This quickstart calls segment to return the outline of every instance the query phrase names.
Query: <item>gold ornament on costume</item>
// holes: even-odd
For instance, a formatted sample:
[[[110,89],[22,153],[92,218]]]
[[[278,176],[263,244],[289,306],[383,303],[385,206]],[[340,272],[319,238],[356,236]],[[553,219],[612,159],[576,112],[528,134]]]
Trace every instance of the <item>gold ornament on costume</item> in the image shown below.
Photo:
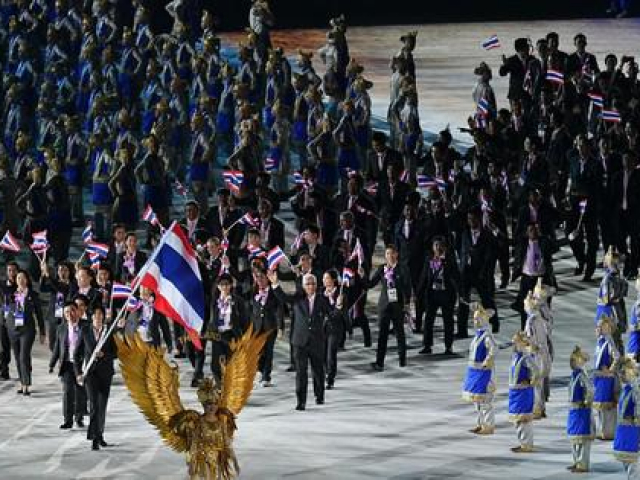
[[[603,263],[604,267],[610,267],[617,264],[618,263],[620,258],[618,253],[613,246],[610,246],[603,260]]]
[[[529,338],[527,336],[524,331],[517,331],[512,338],[513,343],[522,347],[531,347],[531,343]]]
[[[584,365],[589,359],[589,355],[587,353],[583,352],[580,346],[576,346],[570,356],[570,364],[572,368],[576,368],[576,367]]]
[[[608,327],[610,332],[612,333],[616,330],[616,326],[613,320],[610,316],[602,314],[598,319],[597,326],[601,328],[601,329],[604,327]]]
[[[538,307],[539,305],[538,300],[534,295],[533,291],[529,291],[529,292],[524,300],[524,309],[526,313],[530,314],[534,312]]]
[[[485,309],[480,302],[475,302],[471,304],[471,308],[473,311],[473,315],[474,321],[476,321],[482,325],[488,323],[495,313],[492,309]]]
[[[230,480],[239,474],[239,466],[232,447],[233,436],[236,429],[235,419],[247,402],[251,393],[260,355],[269,334],[254,335],[251,326],[241,338],[233,341],[230,346],[231,354],[229,361],[222,369],[222,382],[219,387],[210,379],[205,379],[198,390],[197,395],[205,410],[204,414],[183,408],[179,393],[179,374],[177,366],[170,366],[165,359],[165,349],[157,349],[144,342],[137,333],[134,337],[115,336],[123,377],[132,398],[148,421],[156,428],[167,445],[177,452],[185,452],[190,479]]]
[[[630,382],[638,376],[637,365],[634,359],[626,357],[627,358],[622,358],[617,361],[615,366],[622,379],[623,382]]]

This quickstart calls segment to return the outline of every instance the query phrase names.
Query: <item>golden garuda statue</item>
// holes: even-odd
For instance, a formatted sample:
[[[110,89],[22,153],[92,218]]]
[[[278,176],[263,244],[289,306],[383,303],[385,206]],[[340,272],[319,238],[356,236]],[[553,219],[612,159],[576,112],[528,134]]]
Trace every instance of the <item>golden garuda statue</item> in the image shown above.
[[[165,350],[156,348],[143,341],[139,335],[124,337],[119,335],[115,336],[123,377],[132,398],[147,419],[159,432],[166,444],[176,451],[185,453],[191,479],[228,480],[236,477],[239,472],[239,466],[232,447],[233,434],[236,429],[235,419],[247,402],[251,393],[260,355],[267,338],[266,334],[256,336],[250,327],[242,337],[232,342],[230,359],[223,367],[222,384],[218,385],[210,378],[204,379],[196,393],[204,408],[204,413],[184,408],[179,396],[179,374],[177,366],[170,366],[164,358]]]

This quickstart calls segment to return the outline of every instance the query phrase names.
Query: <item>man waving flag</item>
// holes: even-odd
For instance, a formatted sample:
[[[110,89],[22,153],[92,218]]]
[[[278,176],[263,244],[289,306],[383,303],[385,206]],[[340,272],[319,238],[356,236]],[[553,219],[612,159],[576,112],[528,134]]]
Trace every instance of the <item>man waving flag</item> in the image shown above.
[[[166,232],[141,276],[140,285],[147,287],[155,293],[155,308],[164,315],[185,327],[194,345],[200,350],[202,349],[199,335],[203,326],[205,311],[204,289],[195,252],[178,223],[174,222]]]

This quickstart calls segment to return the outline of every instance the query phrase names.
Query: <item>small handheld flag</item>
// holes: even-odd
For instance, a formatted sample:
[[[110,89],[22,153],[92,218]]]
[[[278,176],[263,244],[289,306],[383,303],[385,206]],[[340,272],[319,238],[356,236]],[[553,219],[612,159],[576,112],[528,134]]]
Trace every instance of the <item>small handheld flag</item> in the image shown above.
[[[343,270],[342,279],[342,283],[343,285],[348,284],[352,281],[355,275],[354,271],[350,268],[346,266]]]
[[[134,312],[138,310],[142,307],[142,302],[134,296],[130,296],[129,299],[125,308],[127,312]]]
[[[249,253],[249,258],[250,260],[258,257],[264,257],[267,255],[265,251],[262,248],[253,246],[251,245],[247,245],[247,250]]]
[[[482,42],[482,48],[486,50],[490,50],[498,48],[502,47],[501,46],[500,41],[497,35],[498,34],[493,35]]]
[[[294,172],[293,176],[294,182],[297,185],[303,186],[307,184],[306,180],[300,172]]]
[[[223,171],[223,178],[225,182],[228,186],[231,191],[235,193],[239,193],[242,185],[244,181],[244,175],[242,171],[235,170]]]
[[[477,106],[478,114],[485,116],[489,115],[489,114],[491,110],[491,106],[489,102],[486,98],[482,97],[479,102]]]
[[[270,157],[265,158],[265,165],[264,165],[266,173],[274,173],[278,172],[279,164],[278,160]]]
[[[586,210],[588,202],[587,203],[587,199],[585,199],[579,202],[579,209],[581,214],[584,214]]]
[[[108,245],[95,242],[92,241],[87,244],[85,248],[89,255],[93,254],[103,258],[107,258],[109,251],[109,247]]]
[[[94,270],[98,270],[100,267],[100,260],[101,258],[99,254],[90,252],[89,254],[90,268]]]
[[[564,84],[564,74],[561,72],[556,70],[550,69],[548,69],[546,75],[546,80],[551,82],[554,83],[560,84]]]
[[[131,295],[132,291],[130,287],[126,285],[118,283],[114,283],[112,289],[112,299],[126,299]]]
[[[603,109],[601,113],[601,119],[606,122],[613,123],[620,123],[621,121],[621,117],[620,113],[616,110],[605,110]]]
[[[431,177],[427,175],[424,175],[420,174],[418,175],[417,176],[417,184],[419,188],[426,188],[435,187],[437,186],[437,182]]]
[[[284,253],[279,246],[276,246],[270,250],[267,254],[267,261],[269,270],[274,270],[286,257]]]
[[[35,252],[39,253],[44,251],[49,248],[49,243],[47,239],[47,230],[43,230],[45,231],[37,232],[32,234],[33,242],[31,245],[31,249]]]
[[[150,205],[147,205],[142,217],[144,221],[145,221],[153,225],[159,225],[159,222],[155,213]]]
[[[15,252],[19,252],[21,248],[17,239],[13,236],[8,229],[0,242],[0,248],[10,251]]]
[[[187,189],[180,181],[176,179],[174,185],[178,194],[186,198],[188,193]]]
[[[92,223],[88,222],[82,233],[82,239],[84,244],[86,244],[91,241],[93,240],[93,236]]]
[[[589,94],[588,92],[588,96],[591,100],[594,106],[602,109],[604,105],[604,99],[602,95],[594,92],[590,92]]]
[[[259,219],[255,218],[248,212],[243,215],[243,217],[241,217],[240,222],[241,223],[250,227],[254,227],[255,228],[259,226]]]

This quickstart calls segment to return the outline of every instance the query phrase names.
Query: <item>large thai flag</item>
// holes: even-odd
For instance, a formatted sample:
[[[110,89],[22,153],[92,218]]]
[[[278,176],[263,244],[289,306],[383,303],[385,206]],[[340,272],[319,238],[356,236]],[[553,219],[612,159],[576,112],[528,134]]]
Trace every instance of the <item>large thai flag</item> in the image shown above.
[[[501,46],[498,36],[495,34],[493,35],[482,42],[482,47],[486,50],[490,50],[498,48],[502,47]]]
[[[164,235],[159,245],[143,270],[139,284],[152,290],[155,294],[155,308],[164,315],[185,327],[194,345],[201,351],[202,347],[199,336],[203,325],[205,310],[204,290],[197,259],[195,252],[178,223],[174,222]]]

